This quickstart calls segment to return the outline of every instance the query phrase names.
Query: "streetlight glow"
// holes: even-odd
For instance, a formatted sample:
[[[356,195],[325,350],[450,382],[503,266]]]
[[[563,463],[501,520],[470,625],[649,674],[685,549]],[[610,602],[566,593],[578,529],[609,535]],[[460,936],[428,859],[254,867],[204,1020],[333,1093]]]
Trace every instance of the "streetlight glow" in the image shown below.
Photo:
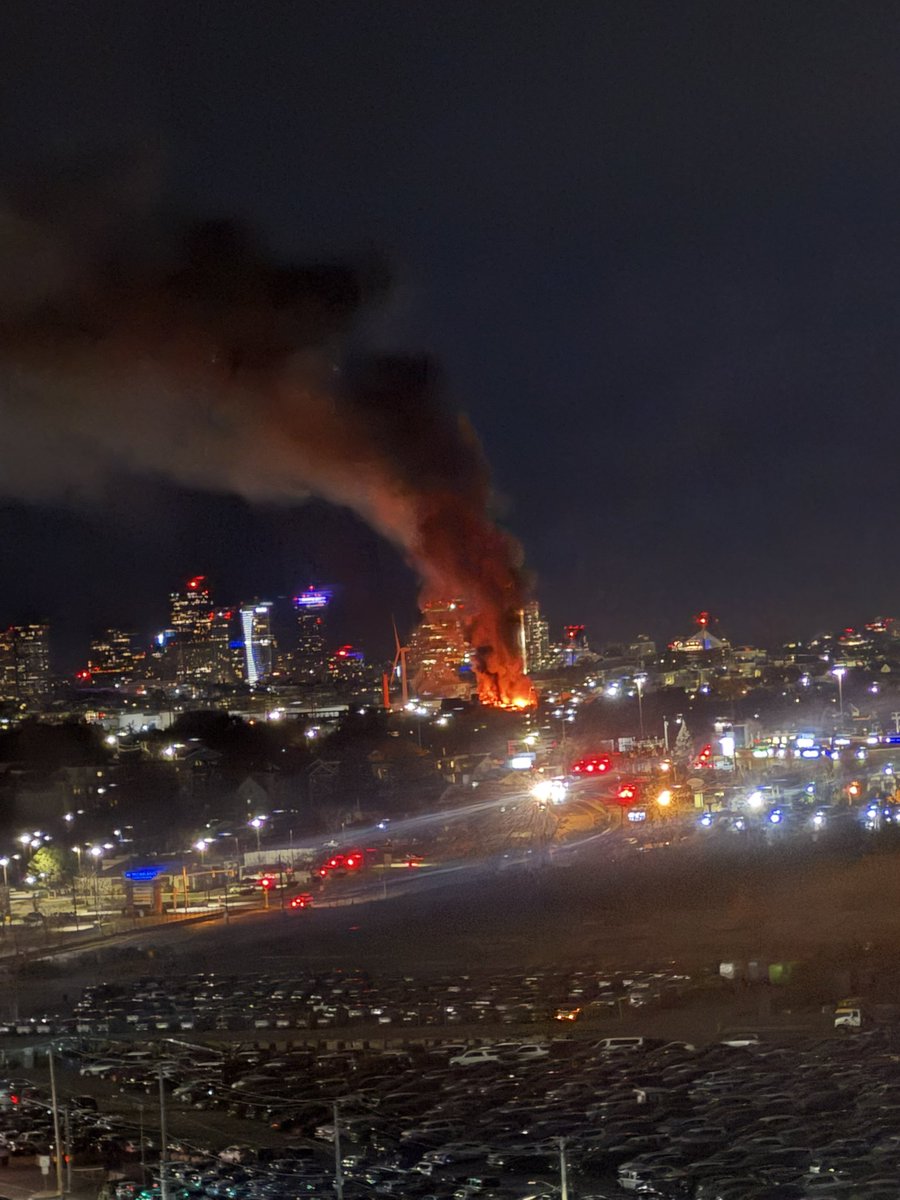
[[[257,815],[251,819],[248,823],[251,827],[255,829],[257,844],[257,851],[259,851],[261,847],[260,838],[261,834],[261,830],[264,825],[267,818],[265,815]]]
[[[837,678],[839,695],[839,715],[843,719],[843,706],[842,683],[843,678],[846,673],[846,668],[841,666],[837,666],[832,669],[831,673]]]
[[[639,673],[634,676],[634,682],[636,686],[638,699],[639,713],[640,739],[644,741],[644,726],[642,704],[642,694],[643,686],[647,679],[647,675],[643,673]]]

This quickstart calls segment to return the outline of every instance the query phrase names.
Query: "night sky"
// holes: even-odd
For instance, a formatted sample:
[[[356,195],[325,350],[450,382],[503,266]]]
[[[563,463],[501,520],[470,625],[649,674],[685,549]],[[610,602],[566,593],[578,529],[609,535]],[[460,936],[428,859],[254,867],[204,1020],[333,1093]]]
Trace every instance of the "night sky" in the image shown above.
[[[896,4],[593,2],[305,2],[9,0],[0,9],[0,156],[12,171],[110,147],[158,159],[161,201],[189,211],[246,217],[286,256],[382,255],[395,275],[393,294],[359,328],[360,345],[432,354],[443,364],[447,406],[469,412],[495,472],[500,519],[521,539],[551,622],[583,621],[597,644],[645,631],[662,638],[684,631],[697,608],[711,609],[734,641],[767,641],[900,611],[894,525],[900,487],[896,403],[900,379],[900,12]],[[0,621],[42,616],[55,623],[60,661],[69,663],[93,631],[114,622],[148,633],[165,620],[167,593],[187,574],[206,573],[220,601],[284,595],[313,580],[341,587],[339,632],[382,654],[390,646],[390,613],[412,620],[415,586],[394,552],[349,515],[320,504],[286,511],[122,476],[99,503],[68,510],[5,505],[0,511]]]

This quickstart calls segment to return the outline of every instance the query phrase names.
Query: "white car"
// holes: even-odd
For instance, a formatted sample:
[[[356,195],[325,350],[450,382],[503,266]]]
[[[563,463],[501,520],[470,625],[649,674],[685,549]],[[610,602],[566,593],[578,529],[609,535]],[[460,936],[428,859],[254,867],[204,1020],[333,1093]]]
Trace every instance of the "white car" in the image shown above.
[[[614,1051],[638,1050],[644,1047],[645,1039],[639,1036],[631,1037],[607,1037],[594,1044],[592,1048],[596,1051],[603,1053]]]
[[[530,1043],[520,1046],[513,1056],[516,1061],[527,1061],[547,1057],[550,1051],[544,1046],[534,1043]]]
[[[460,1054],[450,1058],[449,1065],[473,1065],[491,1063],[497,1063],[499,1059],[498,1055],[490,1048],[481,1047],[469,1049]]]
[[[754,1033],[736,1033],[728,1036],[720,1041],[722,1045],[735,1048],[743,1048],[761,1045],[761,1040],[758,1034]]]
[[[80,1076],[100,1076],[121,1066],[121,1063],[113,1060],[102,1060],[93,1063],[89,1063],[81,1067],[80,1072]]]

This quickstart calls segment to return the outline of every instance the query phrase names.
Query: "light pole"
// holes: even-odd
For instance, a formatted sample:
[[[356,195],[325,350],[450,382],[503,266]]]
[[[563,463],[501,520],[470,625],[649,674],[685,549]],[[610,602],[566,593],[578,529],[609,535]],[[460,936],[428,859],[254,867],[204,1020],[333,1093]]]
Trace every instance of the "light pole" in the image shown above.
[[[568,1168],[566,1150],[566,1139],[563,1137],[559,1137],[558,1142],[559,1160],[560,1190],[560,1200],[569,1200],[568,1181]]]
[[[257,851],[259,852],[261,848],[261,829],[262,829],[267,818],[263,815],[253,817],[249,823],[256,831]]]
[[[200,838],[194,845],[194,849],[198,851],[200,855],[200,865],[201,873],[204,877],[206,894],[207,905],[209,905],[209,878],[205,872],[205,853],[210,843],[206,839]]]
[[[843,708],[842,681],[846,672],[846,668],[838,666],[832,669],[832,674],[837,678],[839,694],[839,714],[842,723],[844,712]]]
[[[640,739],[642,743],[644,739],[644,726],[642,706],[642,694],[643,686],[647,678],[646,674],[640,673],[634,676],[634,680],[637,690],[639,713]]]
[[[100,924],[100,899],[99,876],[99,861],[103,854],[103,846],[95,845],[90,847],[89,852],[94,861],[94,888],[95,910],[95,918],[98,928]]]
[[[6,927],[11,917],[11,906],[8,879],[8,867],[10,859],[4,855],[0,860],[0,865],[3,869],[3,897],[2,914],[0,914],[0,930],[4,939],[6,934]]]

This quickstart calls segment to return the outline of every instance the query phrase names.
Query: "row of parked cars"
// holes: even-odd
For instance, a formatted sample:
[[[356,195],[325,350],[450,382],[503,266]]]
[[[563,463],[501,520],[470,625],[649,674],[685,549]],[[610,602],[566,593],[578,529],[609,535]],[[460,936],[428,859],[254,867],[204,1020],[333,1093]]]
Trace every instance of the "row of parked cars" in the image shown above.
[[[302,972],[287,976],[252,976],[200,974],[182,978],[147,978],[120,984],[104,984],[86,989],[73,1011],[0,1024],[0,1034],[53,1033],[91,1035],[135,1033],[341,1029],[353,1026],[428,1026],[523,1025],[606,1017],[620,1011],[623,1002],[633,1007],[674,1001],[691,985],[690,977],[673,966],[628,972],[585,970],[535,970],[525,975],[507,972],[482,976],[453,974],[418,980],[408,976],[376,978],[362,971]]]
[[[96,1044],[77,1059],[84,1074],[110,1078],[118,1088],[154,1090],[162,1071],[173,1108],[204,1110],[204,1121],[214,1128],[217,1112],[246,1122],[248,1147],[261,1124],[283,1144],[282,1164],[297,1154],[298,1167],[279,1166],[276,1178],[249,1148],[229,1146],[226,1172],[214,1142],[194,1149],[214,1165],[180,1181],[182,1199],[225,1196],[227,1200],[332,1200],[335,1135],[339,1135],[346,1196],[399,1196],[432,1200],[520,1200],[558,1197],[561,1141],[571,1189],[581,1200],[633,1193],[676,1200],[798,1200],[820,1196],[894,1200],[900,1193],[900,1039],[881,1029],[849,1038],[768,1043],[755,1036],[727,1038],[701,1047],[637,1037],[533,1037],[422,1044],[395,1051],[352,1049],[327,1053],[300,1047],[278,1050],[260,1043],[186,1047],[182,1038],[165,1038],[150,1046]]]

